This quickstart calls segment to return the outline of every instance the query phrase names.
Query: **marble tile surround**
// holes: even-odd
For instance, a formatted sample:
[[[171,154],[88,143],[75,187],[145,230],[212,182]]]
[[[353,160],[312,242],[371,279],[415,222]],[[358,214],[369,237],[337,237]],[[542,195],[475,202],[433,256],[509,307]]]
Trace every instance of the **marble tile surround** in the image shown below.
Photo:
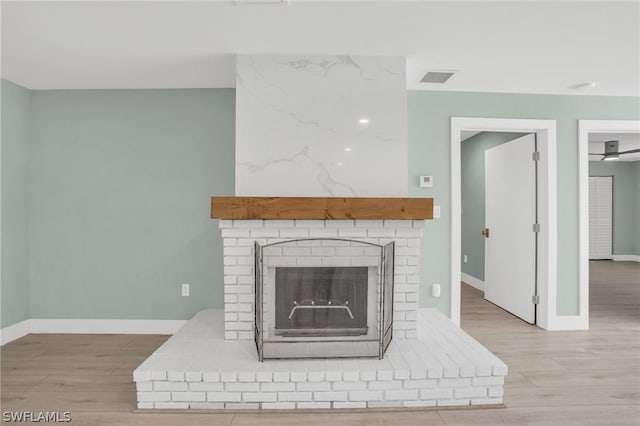
[[[405,57],[315,56],[237,56],[236,115],[236,196],[407,196],[406,82]],[[360,119],[369,119],[368,124],[360,123]]]

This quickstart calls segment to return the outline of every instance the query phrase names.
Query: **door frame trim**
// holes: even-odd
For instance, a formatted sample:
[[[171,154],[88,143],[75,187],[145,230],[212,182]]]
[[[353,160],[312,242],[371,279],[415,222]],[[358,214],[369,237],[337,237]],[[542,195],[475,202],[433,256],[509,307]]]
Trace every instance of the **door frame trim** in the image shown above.
[[[584,327],[588,329],[589,301],[589,196],[589,178],[588,139],[589,133],[640,133],[640,120],[578,120],[578,210],[579,232],[579,251],[578,255],[579,267],[579,319]]]
[[[556,313],[557,285],[557,201],[556,120],[551,120],[457,117],[451,117],[451,171],[451,243],[450,272],[451,276],[450,295],[450,317],[456,324],[460,325],[461,280],[461,131],[491,131],[525,133],[536,133],[538,140],[538,150],[540,154],[538,181],[540,197],[538,207],[538,215],[541,226],[538,249],[538,294],[540,298],[537,315],[537,326],[546,329],[564,329],[564,323]]]

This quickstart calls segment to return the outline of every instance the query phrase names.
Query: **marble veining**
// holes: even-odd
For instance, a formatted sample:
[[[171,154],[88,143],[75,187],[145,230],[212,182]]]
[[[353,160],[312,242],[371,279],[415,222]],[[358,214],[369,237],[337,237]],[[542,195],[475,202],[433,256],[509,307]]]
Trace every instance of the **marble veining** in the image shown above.
[[[273,195],[288,196],[407,196],[407,160],[405,59],[399,57],[321,56],[237,56],[236,116],[236,195],[247,196]]]

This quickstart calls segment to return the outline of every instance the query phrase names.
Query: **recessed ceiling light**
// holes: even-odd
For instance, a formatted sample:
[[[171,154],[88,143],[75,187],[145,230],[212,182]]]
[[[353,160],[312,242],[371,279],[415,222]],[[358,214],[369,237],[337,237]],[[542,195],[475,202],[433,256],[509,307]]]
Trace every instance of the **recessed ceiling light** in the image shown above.
[[[338,166],[342,166],[344,164],[342,162],[338,162],[337,164]]]
[[[348,152],[352,151],[352,148],[350,147],[345,147],[344,150]]]
[[[359,120],[360,125],[361,124],[369,124],[369,119],[365,117],[361,118]]]

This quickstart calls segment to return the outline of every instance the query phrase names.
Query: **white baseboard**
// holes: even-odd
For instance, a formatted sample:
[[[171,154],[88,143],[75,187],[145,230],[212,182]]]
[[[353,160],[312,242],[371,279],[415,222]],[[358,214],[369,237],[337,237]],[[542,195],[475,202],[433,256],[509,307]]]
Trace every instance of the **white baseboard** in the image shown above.
[[[0,345],[4,345],[12,341],[20,338],[30,333],[30,321],[31,320],[27,319],[11,325],[0,329]]]
[[[579,315],[561,316],[555,315],[550,318],[550,322],[546,329],[550,331],[556,331],[579,330],[589,330],[589,325],[588,318],[584,315]]]
[[[465,283],[479,290],[484,292],[484,281],[481,280],[474,277],[463,272],[461,274],[461,280]]]
[[[640,255],[613,255],[611,260],[618,261],[629,261],[640,262]]]
[[[173,334],[186,324],[188,320],[132,320],[110,319],[46,319],[36,318],[22,321],[19,323],[0,329],[0,339],[2,345],[21,337],[30,333],[92,334]]]

